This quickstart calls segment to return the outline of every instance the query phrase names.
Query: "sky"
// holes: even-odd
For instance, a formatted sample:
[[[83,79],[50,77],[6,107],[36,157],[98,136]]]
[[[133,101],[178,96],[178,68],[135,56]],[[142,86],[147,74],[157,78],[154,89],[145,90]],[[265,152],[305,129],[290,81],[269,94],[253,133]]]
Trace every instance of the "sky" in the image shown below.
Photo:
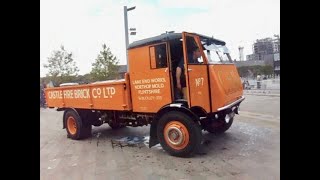
[[[225,41],[233,59],[239,59],[239,46],[244,46],[244,56],[252,53],[252,45],[256,39],[271,37],[275,34],[280,34],[280,0],[184,0],[182,1],[164,0],[75,0],[40,0],[40,77],[45,76],[48,70],[43,67],[54,50],[58,50],[62,44],[66,50],[73,53],[73,57],[79,69],[79,74],[85,74],[90,72],[92,64],[102,48],[103,43],[110,47],[111,51],[119,60],[120,64],[126,64],[124,20],[123,6],[131,7],[136,6],[134,10],[128,12],[128,28],[136,28],[137,34],[134,36],[129,36],[129,43],[138,40],[159,35],[168,31],[183,32],[181,31],[192,32],[212,36],[218,39]]]

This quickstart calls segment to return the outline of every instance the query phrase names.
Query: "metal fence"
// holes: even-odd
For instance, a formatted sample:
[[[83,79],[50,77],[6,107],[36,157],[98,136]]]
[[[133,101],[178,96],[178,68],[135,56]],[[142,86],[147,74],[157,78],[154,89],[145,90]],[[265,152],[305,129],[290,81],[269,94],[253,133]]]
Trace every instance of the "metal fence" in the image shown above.
[[[244,89],[249,89],[256,90],[260,89],[261,90],[280,90],[280,78],[275,78],[277,79],[266,79],[259,81],[255,79],[245,79],[244,82],[248,82],[244,84]]]

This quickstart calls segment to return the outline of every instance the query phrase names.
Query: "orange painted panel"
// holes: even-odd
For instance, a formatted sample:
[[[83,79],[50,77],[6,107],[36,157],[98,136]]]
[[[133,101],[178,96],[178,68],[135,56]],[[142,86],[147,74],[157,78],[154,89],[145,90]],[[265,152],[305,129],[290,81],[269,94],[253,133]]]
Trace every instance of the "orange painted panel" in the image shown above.
[[[130,92],[126,86],[125,80],[119,80],[117,81],[113,81],[103,82],[95,84],[84,85],[49,88],[45,90],[48,107],[69,107],[85,109],[90,109],[113,110],[132,110],[131,104],[128,93]]]
[[[62,89],[54,88],[46,88],[45,91],[46,102],[49,108],[50,107],[63,107],[64,105],[63,97],[63,93]]]
[[[214,65],[210,65],[209,67],[211,86],[211,92],[212,100],[211,98],[212,108],[212,112],[216,112],[218,108],[222,107],[231,103],[239,98],[243,95],[243,86],[242,88],[240,77],[237,70],[235,65],[233,64],[216,64]]]
[[[150,47],[150,54],[151,68],[156,68],[156,61],[155,52],[155,48],[154,47]]]
[[[210,112],[210,104],[209,91],[208,78],[207,69],[207,65],[190,65],[189,63],[188,67],[189,71],[188,70],[189,80],[189,91],[191,106],[199,106],[206,110],[206,112]]]
[[[163,106],[172,102],[171,93],[171,86],[169,74],[169,69],[165,68],[151,69],[151,64],[149,50],[150,46],[140,47],[141,48],[130,49],[128,53],[129,57],[130,67],[129,65],[131,88],[132,102],[133,112],[145,112],[154,113],[158,111]]]

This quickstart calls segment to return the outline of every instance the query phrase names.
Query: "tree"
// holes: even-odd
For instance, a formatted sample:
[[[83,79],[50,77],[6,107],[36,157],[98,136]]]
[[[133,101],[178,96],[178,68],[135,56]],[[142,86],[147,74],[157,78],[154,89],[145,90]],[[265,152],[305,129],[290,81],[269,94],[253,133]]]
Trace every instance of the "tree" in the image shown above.
[[[269,65],[268,66],[264,66],[262,70],[262,74],[267,75],[272,75],[274,72],[273,67]]]
[[[254,66],[245,66],[239,67],[237,68],[240,76],[242,77],[246,77],[251,76],[255,77],[259,74],[266,75],[272,75],[273,73],[273,67],[269,65],[264,66],[256,65]]]
[[[75,78],[75,82],[79,83],[80,84],[87,84],[92,82],[92,79],[91,74],[88,73],[83,75],[79,75]]]
[[[107,44],[103,44],[102,47],[103,48],[102,50],[96,59],[94,63],[92,63],[92,68],[91,73],[92,79],[97,81],[108,80],[113,79],[118,77],[118,74],[119,66],[117,66],[119,63],[118,59],[112,54],[110,48],[105,45]]]
[[[47,77],[56,84],[59,84],[72,81],[79,71],[78,67],[76,66],[76,62],[74,62],[72,55],[72,53],[70,53],[65,50],[63,45],[61,45],[60,50],[54,50],[52,54],[48,59],[48,64],[44,64],[44,68],[50,69],[49,70],[49,74],[48,72]]]

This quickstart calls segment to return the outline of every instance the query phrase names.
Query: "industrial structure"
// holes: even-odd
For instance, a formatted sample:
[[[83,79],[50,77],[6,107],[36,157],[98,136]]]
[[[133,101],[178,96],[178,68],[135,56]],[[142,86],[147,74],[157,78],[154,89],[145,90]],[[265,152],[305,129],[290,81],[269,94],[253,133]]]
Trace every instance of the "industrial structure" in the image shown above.
[[[252,64],[259,64],[270,65],[272,66],[274,70],[274,74],[279,75],[280,73],[280,36],[278,35],[274,35],[274,38],[269,38],[259,39],[252,45],[253,54],[247,55],[245,60],[249,61],[245,63],[246,65],[252,63],[250,62],[255,62]],[[238,66],[243,66],[243,63],[239,62],[241,63],[238,63]],[[241,52],[239,47],[240,58],[241,56]],[[240,60],[241,62],[241,57]]]

